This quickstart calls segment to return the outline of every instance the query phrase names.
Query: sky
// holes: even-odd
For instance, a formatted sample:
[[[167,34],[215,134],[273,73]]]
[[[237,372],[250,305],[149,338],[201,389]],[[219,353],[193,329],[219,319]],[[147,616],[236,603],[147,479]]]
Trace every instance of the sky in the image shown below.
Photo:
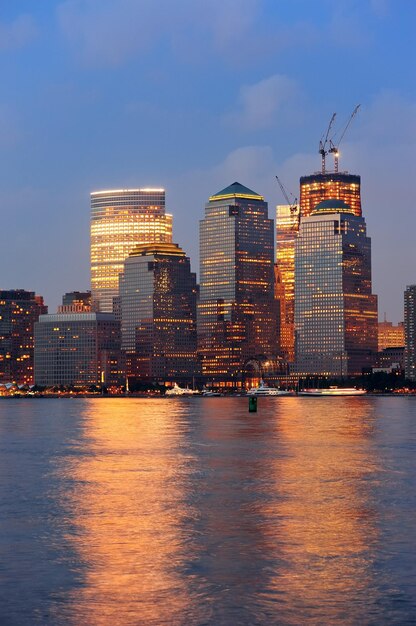
[[[89,289],[89,247],[90,191],[101,189],[161,186],[167,190],[167,211],[174,215],[174,241],[180,244],[191,258],[193,271],[198,271],[198,231],[208,197],[236,180],[265,196],[273,219],[276,205],[285,202],[275,178],[276,173],[293,196],[299,196],[299,177],[320,170],[319,141],[333,112],[337,112],[335,131],[343,128],[356,104],[362,104],[341,144],[340,169],[362,176],[363,213],[373,242],[373,290],[379,297],[379,316],[396,322],[403,319],[403,293],[406,285],[416,283],[416,217],[415,194],[416,115],[415,48],[416,2],[410,0],[81,0],[0,0],[0,205],[3,217],[0,232],[0,289],[25,289],[42,294],[52,313],[66,291]]]

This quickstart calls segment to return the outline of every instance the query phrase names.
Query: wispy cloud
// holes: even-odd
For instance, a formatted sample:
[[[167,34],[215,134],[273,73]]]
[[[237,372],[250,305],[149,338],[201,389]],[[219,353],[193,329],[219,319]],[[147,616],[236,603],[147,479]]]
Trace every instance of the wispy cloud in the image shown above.
[[[287,105],[295,99],[299,91],[297,84],[295,81],[284,75],[275,74],[252,85],[245,85],[241,87],[239,98],[239,105],[237,110],[224,116],[225,121],[242,129],[249,131],[254,131],[268,128],[277,124],[280,118],[285,115]]]
[[[58,21],[62,32],[74,52],[82,62],[90,66],[118,66],[133,57],[147,53],[161,45],[170,47],[173,54],[179,54],[182,59],[192,63],[195,57],[199,60],[209,56],[222,59],[226,63],[231,65],[252,62],[260,57],[267,57],[285,48],[316,39],[316,29],[308,23],[282,24],[276,17],[273,26],[264,19],[265,0],[205,0],[201,2],[188,0],[63,0],[57,10]]]
[[[14,50],[25,46],[30,43],[36,38],[38,31],[35,21],[32,16],[26,14],[22,14],[12,21],[7,23],[3,21],[0,24],[0,50]]]
[[[67,0],[58,7],[58,18],[61,29],[67,40],[73,47],[81,61],[88,65],[95,66],[107,66],[114,67],[118,66],[133,54],[147,49],[159,31],[155,28],[157,16],[155,11],[151,11],[150,2],[143,0],[136,1],[130,0],[99,0]]]

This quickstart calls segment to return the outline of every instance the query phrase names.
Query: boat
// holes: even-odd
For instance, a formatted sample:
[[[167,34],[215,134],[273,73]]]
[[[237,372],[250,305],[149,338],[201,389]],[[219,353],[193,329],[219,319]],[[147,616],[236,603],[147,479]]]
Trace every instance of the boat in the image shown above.
[[[196,390],[190,389],[188,387],[186,388],[182,388],[176,383],[174,383],[173,387],[170,388],[166,390],[165,395],[168,396],[189,396],[200,393]]]
[[[298,395],[303,396],[354,396],[358,396],[366,394],[366,390],[359,389],[350,387],[351,388],[328,387],[330,388],[317,388],[305,389],[298,392]]]
[[[259,380],[261,381],[257,387],[253,387],[247,391],[247,395],[252,396],[274,396],[293,395],[291,391],[286,390],[282,390],[274,387],[269,387],[265,384],[263,380]]]
[[[202,392],[202,396],[205,397],[218,397],[222,395],[219,391],[215,391],[208,389],[203,389]]]

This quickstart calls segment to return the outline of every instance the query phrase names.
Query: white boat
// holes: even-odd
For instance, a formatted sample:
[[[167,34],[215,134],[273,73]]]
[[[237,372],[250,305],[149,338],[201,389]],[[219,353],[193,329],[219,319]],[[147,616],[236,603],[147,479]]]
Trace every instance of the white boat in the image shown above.
[[[211,390],[209,389],[203,389],[202,392],[202,396],[205,397],[218,397],[222,395],[220,392]]]
[[[165,395],[168,396],[189,396],[200,393],[196,390],[194,390],[187,388],[182,388],[176,383],[174,383],[173,387],[170,388],[166,390]]]
[[[256,387],[252,387],[252,388],[248,390],[247,395],[252,396],[275,396],[292,395],[292,392],[275,388],[276,387],[270,387],[266,386],[263,380],[260,380],[260,384]]]
[[[366,390],[359,389],[353,388],[346,388],[331,387],[327,388],[321,388],[305,389],[298,392],[298,395],[305,396],[358,396],[366,394]]]

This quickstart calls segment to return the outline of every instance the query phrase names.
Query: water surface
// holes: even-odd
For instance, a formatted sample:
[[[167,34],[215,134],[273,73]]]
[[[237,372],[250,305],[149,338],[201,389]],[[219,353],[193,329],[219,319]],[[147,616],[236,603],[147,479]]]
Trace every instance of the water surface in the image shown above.
[[[54,625],[93,626],[138,624],[184,626],[339,624],[345,625],[416,624],[416,398],[338,398],[259,398],[257,414],[248,412],[248,398],[108,399],[25,399],[0,401],[0,625]]]

